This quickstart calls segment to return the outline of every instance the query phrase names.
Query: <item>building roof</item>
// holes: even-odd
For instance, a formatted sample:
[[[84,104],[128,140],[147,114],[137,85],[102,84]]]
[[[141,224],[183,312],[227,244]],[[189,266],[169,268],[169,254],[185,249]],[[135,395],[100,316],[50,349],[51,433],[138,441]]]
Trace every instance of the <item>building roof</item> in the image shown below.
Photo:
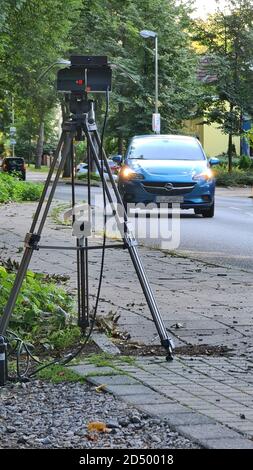
[[[197,72],[197,79],[203,83],[212,83],[217,82],[218,78],[217,73],[215,73],[212,69],[212,65],[214,61],[214,58],[210,56],[205,55],[200,58],[199,62],[199,66]]]

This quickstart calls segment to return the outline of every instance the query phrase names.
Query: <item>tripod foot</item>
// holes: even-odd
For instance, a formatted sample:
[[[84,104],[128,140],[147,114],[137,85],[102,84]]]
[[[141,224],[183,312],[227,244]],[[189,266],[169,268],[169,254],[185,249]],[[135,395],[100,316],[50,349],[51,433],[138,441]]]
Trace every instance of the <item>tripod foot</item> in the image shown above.
[[[162,345],[166,350],[167,354],[166,359],[168,362],[173,360],[173,354],[174,344],[172,340],[168,338],[162,341]]]
[[[171,352],[169,352],[169,353],[166,357],[166,361],[169,362],[173,361],[174,358]]]

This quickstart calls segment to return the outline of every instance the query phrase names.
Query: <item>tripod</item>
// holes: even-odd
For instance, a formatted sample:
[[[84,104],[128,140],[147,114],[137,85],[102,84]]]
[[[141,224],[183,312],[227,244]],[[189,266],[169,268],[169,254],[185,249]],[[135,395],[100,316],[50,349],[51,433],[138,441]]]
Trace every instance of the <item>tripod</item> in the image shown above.
[[[57,185],[67,159],[70,154],[72,170],[72,207],[75,203],[74,164],[73,139],[76,138],[80,140],[86,137],[89,159],[94,161],[102,181],[106,196],[110,204],[113,205],[113,193],[124,212],[124,232],[122,238],[123,244],[106,244],[107,248],[117,247],[126,248],[128,251],[140,283],[160,338],[161,342],[167,353],[166,360],[172,360],[174,347],[172,339],[168,337],[166,329],[140,259],[136,246],[136,242],[129,229],[127,215],[124,209],[121,197],[111,171],[105,152],[101,147],[101,140],[96,127],[93,101],[87,100],[85,96],[78,100],[75,95],[71,97],[70,105],[71,117],[63,123],[62,130],[53,161],[48,174],[30,229],[25,238],[25,250],[3,315],[0,320],[0,336],[4,337],[21,287],[34,251],[41,249],[51,249],[76,250],[77,256],[78,316],[78,324],[83,330],[90,324],[89,311],[89,291],[88,254],[89,250],[101,249],[101,246],[92,246],[88,244],[88,240],[85,236],[78,239],[75,247],[45,246],[39,244],[43,230],[56,189]],[[122,224],[118,212],[113,211],[118,227]],[[53,182],[52,177],[61,151],[61,158]],[[107,183],[103,169],[104,167],[109,177],[111,188]],[[90,181],[88,177],[88,203],[90,206]],[[99,153],[97,149],[101,149],[101,161]],[[49,194],[46,200],[47,190],[49,190]],[[52,180],[52,185],[49,189]]]

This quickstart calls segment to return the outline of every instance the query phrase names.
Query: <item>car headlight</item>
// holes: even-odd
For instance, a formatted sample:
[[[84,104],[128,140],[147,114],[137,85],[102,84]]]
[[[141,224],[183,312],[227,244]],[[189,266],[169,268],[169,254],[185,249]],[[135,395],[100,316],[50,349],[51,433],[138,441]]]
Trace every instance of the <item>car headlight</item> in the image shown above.
[[[144,179],[144,176],[140,173],[138,173],[133,170],[127,166],[126,166],[122,168],[119,174],[119,178],[123,180],[139,180]]]
[[[199,174],[195,174],[193,177],[193,180],[198,181],[202,180],[203,181],[209,181],[213,179],[214,177],[213,171],[209,168],[203,172]]]

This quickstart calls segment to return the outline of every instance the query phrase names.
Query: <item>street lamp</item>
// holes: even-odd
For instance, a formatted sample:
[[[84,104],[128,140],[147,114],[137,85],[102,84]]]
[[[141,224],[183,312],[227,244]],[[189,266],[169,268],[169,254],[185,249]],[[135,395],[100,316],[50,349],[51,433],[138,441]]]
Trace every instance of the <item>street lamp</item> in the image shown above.
[[[156,32],[147,30],[142,30],[139,35],[145,39],[150,38],[154,38],[155,40],[155,114],[153,117],[153,130],[158,134],[160,134],[160,115],[158,111],[158,35]]]

